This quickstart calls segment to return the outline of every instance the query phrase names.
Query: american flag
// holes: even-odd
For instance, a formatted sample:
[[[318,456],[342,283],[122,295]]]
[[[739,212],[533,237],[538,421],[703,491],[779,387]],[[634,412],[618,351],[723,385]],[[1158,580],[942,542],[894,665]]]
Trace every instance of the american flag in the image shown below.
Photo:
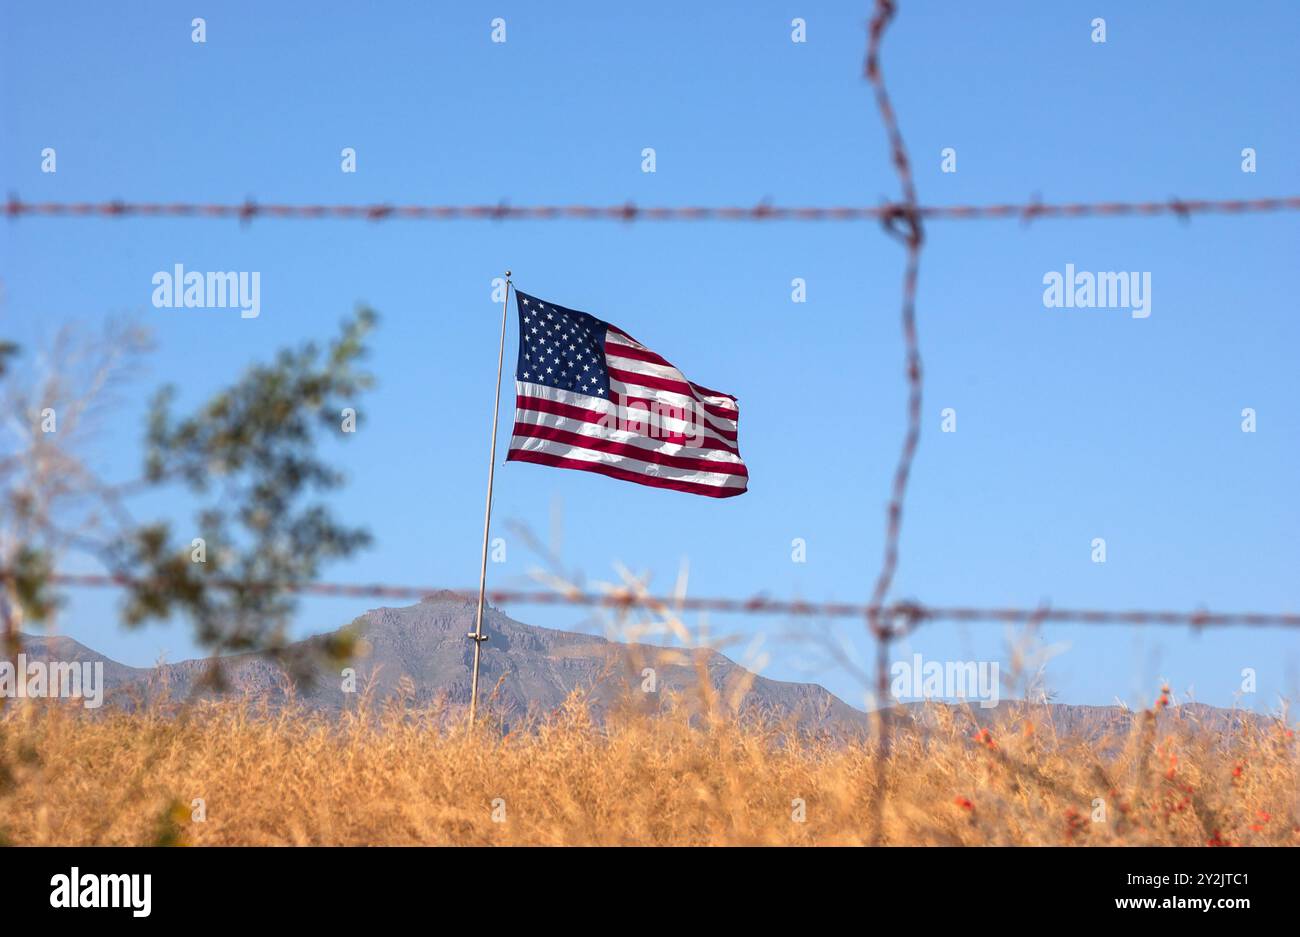
[[[516,381],[516,416],[508,459],[586,471],[640,484],[719,498],[745,493],[749,474],[738,450],[738,405],[735,397],[692,383],[675,367],[616,327],[589,314],[516,293],[520,336]]]

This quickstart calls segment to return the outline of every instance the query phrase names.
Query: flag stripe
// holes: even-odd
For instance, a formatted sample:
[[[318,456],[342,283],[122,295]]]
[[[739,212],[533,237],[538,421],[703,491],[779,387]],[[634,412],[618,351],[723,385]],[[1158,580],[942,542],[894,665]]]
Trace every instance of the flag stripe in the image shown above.
[[[614,334],[612,330],[606,335],[606,355],[670,368],[678,379],[688,384],[700,395],[710,402],[727,409],[734,415],[738,409],[735,396],[709,389],[689,380],[670,362],[631,339]],[[640,370],[629,362],[623,365],[631,370]]]
[[[625,393],[626,385],[616,382],[611,383],[612,400],[530,382],[516,381],[517,405],[522,406],[519,399],[541,399],[553,403],[591,411],[591,417],[581,416],[577,413],[565,414],[595,422],[609,421],[611,413],[620,421],[646,421],[646,409],[652,415],[657,413],[661,422],[696,436],[702,430],[707,440],[739,455],[735,445],[737,435],[734,430],[722,428],[716,424],[728,422],[707,417],[694,407],[690,399],[665,392],[648,390],[650,397],[631,396]],[[551,408],[548,412],[562,412]],[[681,418],[674,418],[674,414],[681,414]]]
[[[646,458],[651,452],[693,460],[708,460],[710,464],[701,468],[712,471],[745,473],[743,460],[736,454],[710,446],[690,445],[654,436],[648,436],[638,428],[632,429],[614,428],[608,422],[597,423],[546,410],[524,407],[518,409],[516,415],[516,435],[527,435],[519,430],[524,426],[540,426],[568,432],[588,439],[609,441],[619,445],[635,447],[623,454]]]
[[[703,410],[713,424],[723,428],[735,430],[737,413],[706,402],[685,382],[664,379],[651,375],[628,371],[611,365],[608,370],[611,383],[619,382],[625,385],[643,388],[651,392],[651,396],[658,399],[656,392],[665,392],[681,396]],[[662,398],[667,402],[670,398]]]
[[[576,399],[572,403],[549,397],[520,393],[516,397],[516,421],[523,419],[528,415],[528,422],[538,422],[531,414],[543,414],[591,425],[593,431],[606,433],[617,441],[633,441],[629,437],[642,440],[649,446],[661,443],[698,444],[690,447],[691,453],[714,454],[718,457],[731,456],[727,461],[740,462],[739,453],[731,444],[710,433],[702,426],[692,426],[689,422],[663,417],[658,418],[657,436],[637,436],[636,432],[620,429],[626,427],[653,426],[653,422],[646,419],[644,413],[610,405],[604,400],[583,401]],[[606,405],[603,409],[590,408],[583,404]]]
[[[657,410],[662,414],[672,410],[688,412],[682,407],[644,397],[630,396],[621,392],[617,395],[620,408],[620,412],[625,414],[644,413],[648,408],[652,413]],[[732,430],[720,429],[712,420],[701,420],[697,418],[694,422],[697,433],[702,430],[707,441],[739,456],[736,446],[737,433]],[[683,420],[679,421],[690,427],[692,420]]]
[[[657,467],[662,474],[654,475],[647,472],[645,467],[631,460],[617,460],[601,461],[600,454],[581,449],[574,449],[558,444],[537,440],[526,440],[528,445],[512,446],[507,461],[522,461],[599,473],[617,479],[631,481],[648,486],[666,488],[720,498],[731,497],[746,492],[745,479],[737,479],[734,484],[723,485],[710,481],[704,473],[693,473],[676,469]]]
[[[738,415],[737,411],[710,402],[697,392],[689,382],[649,373],[615,366],[612,361],[609,370],[611,376],[632,384],[669,391],[691,397],[703,405],[707,412],[725,419],[733,419]]]
[[[514,440],[537,439],[563,444],[575,449],[585,449],[602,455],[615,456],[689,471],[729,475],[747,478],[747,470],[742,463],[728,463],[702,458],[685,457],[561,428],[541,422],[521,421],[516,422],[514,429]]]
[[[698,403],[679,394],[647,388],[637,385],[630,385],[611,379],[610,388],[616,403],[626,409],[635,406],[643,408],[675,409],[686,413],[709,432],[735,446],[738,436],[735,422],[722,420],[698,409]]]

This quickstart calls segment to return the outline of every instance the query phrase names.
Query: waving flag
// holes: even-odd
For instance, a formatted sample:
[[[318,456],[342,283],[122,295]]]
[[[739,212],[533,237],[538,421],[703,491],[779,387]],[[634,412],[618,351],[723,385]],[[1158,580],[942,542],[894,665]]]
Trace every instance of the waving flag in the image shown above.
[[[618,328],[591,315],[516,292],[520,335],[516,382],[516,416],[508,459],[592,472],[635,483],[720,498],[742,494],[747,490],[748,472],[738,450],[738,407],[735,397],[694,384],[667,361]]]

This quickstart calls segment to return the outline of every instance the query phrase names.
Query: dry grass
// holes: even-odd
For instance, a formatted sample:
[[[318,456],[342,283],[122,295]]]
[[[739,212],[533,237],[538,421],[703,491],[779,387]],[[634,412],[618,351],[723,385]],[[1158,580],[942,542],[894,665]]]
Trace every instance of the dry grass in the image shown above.
[[[67,705],[9,705],[0,717],[0,837],[17,844],[858,844],[872,842],[876,784],[874,744],[817,740],[717,719],[702,727],[676,717],[613,719],[603,730],[592,725],[576,697],[564,710],[526,733],[469,732],[439,711],[413,713],[394,707],[382,713],[334,720],[302,712],[274,712],[241,702],[199,703],[176,713],[85,712]],[[970,731],[962,713],[940,709],[932,732],[898,736],[888,771],[881,841],[893,844],[1298,844],[1296,743],[1285,725],[1244,729],[1235,738],[1159,735],[1156,710],[1116,749],[1049,740],[1050,730],[1027,717],[985,733]],[[1097,798],[1105,802],[1106,822],[1092,821]],[[193,800],[204,800],[206,820],[193,820]],[[805,804],[803,822],[795,819],[799,799]]]

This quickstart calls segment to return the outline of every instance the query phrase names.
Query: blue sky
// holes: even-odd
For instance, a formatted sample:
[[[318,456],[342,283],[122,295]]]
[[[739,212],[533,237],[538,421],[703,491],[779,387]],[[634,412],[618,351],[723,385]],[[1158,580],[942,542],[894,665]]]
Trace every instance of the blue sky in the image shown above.
[[[93,454],[109,475],[131,472],[147,393],[170,381],[193,403],[281,346],[328,335],[359,301],[382,314],[371,361],[380,385],[360,406],[363,429],[337,453],[351,480],[334,505],[376,535],[373,549],[328,571],[328,579],[467,586],[475,584],[498,317],[490,281],[508,266],[523,290],[616,322],[703,384],[737,394],[751,492],[722,503],[519,463],[497,470],[497,531],[508,538],[508,563],[490,568],[493,586],[521,584],[536,560],[502,525],[511,518],[544,533],[559,505],[566,567],[598,581],[622,562],[667,589],[687,556],[693,593],[865,600],[880,562],[885,502],[903,428],[905,393],[898,314],[902,250],[873,224],[460,223],[26,219],[0,226],[1,331],[30,346],[63,322],[133,314],[154,329],[158,347]],[[875,204],[898,193],[883,132],[861,70],[869,3],[492,4],[7,4],[3,13],[0,172],[6,190],[32,200],[104,199],[320,202],[748,204]],[[895,595],[931,603],[1296,610],[1299,504],[1294,483],[1300,429],[1295,214],[1193,219],[931,223],[922,264],[917,308],[926,376],[925,425],[909,498]],[[925,203],[1249,197],[1298,193],[1296,5],[1181,3],[948,3],[905,1],[885,40],[884,67]],[[1300,686],[1300,644],[1290,632],[1048,627],[1049,683],[1066,702],[1150,701],[1162,679],[1208,703],[1232,704],[1246,666],[1258,670],[1258,691],[1239,702],[1265,710]],[[129,664],[194,654],[182,624],[121,632],[113,595],[76,593],[60,624],[65,632]],[[151,275],[179,263],[188,269],[260,271],[263,314],[247,321],[232,310],[153,309]],[[1042,277],[1065,268],[1151,272],[1152,316],[1141,321],[1117,309],[1045,309]],[[859,706],[863,690],[842,671],[808,671],[809,651],[778,639],[784,620],[712,618],[712,631],[767,636],[768,676],[818,680]],[[938,659],[1006,659],[1003,628],[932,624],[898,651]],[[302,634],[334,628],[366,609],[365,601],[307,601],[295,627]],[[513,607],[516,618],[559,628],[582,625],[575,610]],[[358,173],[340,172],[341,148],[356,147]],[[939,433],[942,408],[956,408],[958,432]],[[207,43],[191,42],[191,17],[207,18]],[[791,18],[807,19],[807,43],[790,42]],[[56,148],[58,173],[40,172],[42,148]],[[942,148],[957,149],[958,172],[940,172]],[[1258,432],[1240,432],[1242,408],[1257,410]],[[507,20],[507,43],[490,42],[492,18]],[[1241,172],[1242,148],[1257,149],[1258,172]],[[791,303],[792,278],[807,280],[807,303]],[[1107,539],[1107,563],[1091,562],[1092,538]],[[1095,16],[1107,18],[1107,43],[1090,41]],[[641,172],[642,148],[656,148],[657,172]],[[807,540],[807,563],[791,562],[793,538]],[[858,628],[837,629],[865,654]]]

